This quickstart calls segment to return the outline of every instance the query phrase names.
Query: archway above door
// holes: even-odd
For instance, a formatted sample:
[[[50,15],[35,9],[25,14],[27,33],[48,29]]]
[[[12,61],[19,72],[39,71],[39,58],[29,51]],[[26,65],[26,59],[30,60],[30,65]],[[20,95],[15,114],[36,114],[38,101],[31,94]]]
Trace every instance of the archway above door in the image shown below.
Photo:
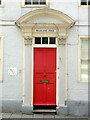
[[[67,15],[59,11],[52,9],[36,9],[38,10],[31,11],[18,19],[16,22],[16,25],[22,29],[23,33],[23,37],[24,37],[26,42],[25,43],[27,44],[31,44],[32,38],[39,35],[40,36],[45,36],[45,35],[49,37],[49,36],[53,36],[58,38],[59,42],[59,44],[63,44],[64,41],[64,44],[68,34],[68,29],[74,25],[75,21]]]
[[[18,26],[23,23],[27,23],[32,19],[37,18],[35,17],[41,16],[42,18],[42,15],[48,15],[46,16],[51,15],[55,18],[58,19],[63,22],[67,24],[71,24],[71,26],[76,22],[71,18],[65,14],[59,11],[52,9],[36,9],[38,10],[31,11],[20,18],[16,21],[16,23]]]

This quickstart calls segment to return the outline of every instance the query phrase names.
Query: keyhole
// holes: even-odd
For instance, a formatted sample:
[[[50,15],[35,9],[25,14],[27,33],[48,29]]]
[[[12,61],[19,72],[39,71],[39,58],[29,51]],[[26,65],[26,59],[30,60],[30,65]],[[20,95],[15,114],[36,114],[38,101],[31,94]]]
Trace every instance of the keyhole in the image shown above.
[[[46,77],[46,75],[43,76]]]

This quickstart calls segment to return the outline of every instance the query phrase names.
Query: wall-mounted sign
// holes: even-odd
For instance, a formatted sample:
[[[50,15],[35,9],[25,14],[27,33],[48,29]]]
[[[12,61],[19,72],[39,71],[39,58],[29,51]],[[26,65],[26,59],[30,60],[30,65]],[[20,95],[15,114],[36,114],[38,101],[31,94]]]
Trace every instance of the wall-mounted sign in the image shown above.
[[[35,29],[35,32],[56,32],[56,30],[52,29]]]
[[[14,76],[17,75],[17,68],[10,67],[9,69],[8,67],[8,75]]]

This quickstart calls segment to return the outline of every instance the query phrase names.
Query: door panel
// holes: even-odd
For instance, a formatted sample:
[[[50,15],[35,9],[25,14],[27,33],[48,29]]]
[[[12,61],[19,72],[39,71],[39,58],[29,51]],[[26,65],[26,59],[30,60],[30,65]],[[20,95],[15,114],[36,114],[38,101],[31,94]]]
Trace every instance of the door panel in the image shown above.
[[[35,93],[36,101],[37,106],[38,104],[42,104],[44,99],[44,93],[43,95],[44,91],[43,87],[45,87],[41,84],[38,84],[38,82],[36,86],[35,84],[35,88],[36,94]],[[41,96],[43,97],[38,97]]]
[[[33,104],[36,105],[56,105],[56,48],[34,48],[34,74],[33,78],[34,76],[33,87]]]
[[[56,97],[54,96],[55,92],[55,88],[54,90],[55,86],[53,83],[49,83],[51,84],[47,84],[47,104],[52,104],[56,102]]]

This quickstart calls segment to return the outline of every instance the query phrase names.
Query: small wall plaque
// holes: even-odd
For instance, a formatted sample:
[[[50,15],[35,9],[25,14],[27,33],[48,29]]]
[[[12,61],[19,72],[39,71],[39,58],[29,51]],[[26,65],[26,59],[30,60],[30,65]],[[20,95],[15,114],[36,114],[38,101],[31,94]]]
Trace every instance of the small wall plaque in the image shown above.
[[[35,32],[56,32],[56,30],[54,29],[35,29]]]
[[[10,67],[9,69],[8,67],[8,75],[14,76],[17,75],[17,68]]]

